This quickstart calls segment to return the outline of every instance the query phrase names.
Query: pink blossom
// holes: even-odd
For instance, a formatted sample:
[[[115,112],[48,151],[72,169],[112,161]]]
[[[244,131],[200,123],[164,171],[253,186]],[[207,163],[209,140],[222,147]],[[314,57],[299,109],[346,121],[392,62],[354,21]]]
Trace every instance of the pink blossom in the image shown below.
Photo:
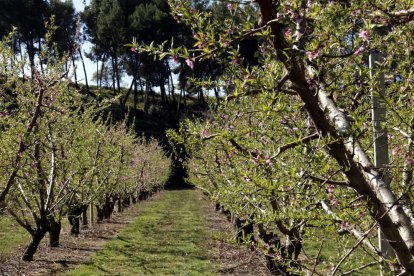
[[[266,158],[266,164],[271,167],[273,164],[271,159],[270,156],[267,155]]]
[[[352,17],[353,16],[356,16],[362,13],[362,10],[360,9],[358,9],[351,12]]]
[[[7,114],[6,112],[2,112],[1,110],[0,115],[0,117],[4,117],[8,115]]]
[[[358,55],[362,52],[364,51],[364,47],[361,46],[357,48],[353,54],[354,55]]]
[[[341,229],[346,229],[346,228],[350,227],[350,222],[349,221],[345,221],[344,223],[343,221],[340,225]]]
[[[400,148],[397,144],[392,150],[392,154],[395,155],[397,155],[399,153],[400,149]]]
[[[364,41],[368,41],[369,36],[369,32],[366,30],[361,30],[359,34],[359,37]]]
[[[316,51],[307,51],[306,54],[309,60],[311,61],[319,57],[320,55],[320,51],[318,50]]]
[[[205,128],[202,132],[202,137],[204,137],[205,138],[208,134],[208,130],[206,129]]]
[[[131,51],[135,53],[137,50],[137,48],[136,47],[133,47],[132,46]]]
[[[410,165],[414,165],[414,160],[410,158],[408,158],[405,160],[406,164]]]
[[[178,56],[173,55],[172,58],[173,62],[177,64],[179,63],[179,61],[177,57]]]
[[[185,61],[188,67],[189,66],[193,71],[194,67],[194,64],[192,60],[190,59],[186,59]]]
[[[233,10],[234,8],[234,7],[232,3],[228,3],[226,6],[229,11]]]
[[[286,27],[283,31],[285,37],[289,37],[291,35],[292,31],[290,27]]]

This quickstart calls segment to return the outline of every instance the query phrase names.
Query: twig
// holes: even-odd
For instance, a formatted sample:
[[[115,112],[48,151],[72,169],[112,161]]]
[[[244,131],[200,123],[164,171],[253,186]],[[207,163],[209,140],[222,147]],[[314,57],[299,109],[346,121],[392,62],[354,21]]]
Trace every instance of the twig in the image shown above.
[[[331,274],[331,276],[334,276],[335,274],[338,270],[340,266],[349,256],[355,249],[359,247],[359,246],[366,238],[369,234],[377,225],[377,223],[375,222],[368,231],[366,231],[354,246],[350,249],[348,251],[340,260],[336,266]]]
[[[379,263],[375,261],[370,263],[369,263],[361,266],[357,268],[353,269],[343,273],[341,273],[341,276],[349,275],[359,270],[361,270],[374,265],[378,264]]]
[[[282,153],[287,150],[295,147],[302,144],[307,143],[315,139],[319,138],[320,134],[318,133],[314,133],[294,142],[289,143],[278,148],[278,150],[276,154],[269,158],[274,159],[277,157]]]
[[[311,174],[304,175],[305,178],[310,178],[310,179],[323,184],[330,184],[338,186],[344,186],[349,187],[349,182],[345,181],[336,181],[328,179],[325,179],[310,175]]]
[[[311,274],[311,276],[315,274],[316,268],[316,267],[318,260],[319,257],[324,243],[324,238],[321,243],[317,254],[315,258],[314,263]]]

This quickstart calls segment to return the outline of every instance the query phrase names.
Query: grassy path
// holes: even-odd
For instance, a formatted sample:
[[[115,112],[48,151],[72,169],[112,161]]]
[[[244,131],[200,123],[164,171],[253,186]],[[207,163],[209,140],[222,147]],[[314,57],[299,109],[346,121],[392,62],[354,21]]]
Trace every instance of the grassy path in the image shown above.
[[[209,275],[214,274],[214,265],[210,263],[203,248],[204,243],[208,237],[206,226],[203,217],[203,211],[195,190],[174,190],[163,193],[157,200],[150,202],[134,221],[130,224],[114,239],[108,242],[103,249],[96,254],[89,263],[81,266],[74,270],[68,272],[64,275]]]

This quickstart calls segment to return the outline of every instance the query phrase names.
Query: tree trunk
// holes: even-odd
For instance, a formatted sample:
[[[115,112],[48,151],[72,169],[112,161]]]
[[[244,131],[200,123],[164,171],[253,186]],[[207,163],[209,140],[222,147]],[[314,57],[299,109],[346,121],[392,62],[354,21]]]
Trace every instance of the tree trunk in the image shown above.
[[[23,64],[26,64],[22,62],[22,69],[21,67],[22,73],[22,79],[24,83],[25,80],[25,65]],[[23,61],[23,54],[22,49],[21,40],[19,40],[19,48],[21,61]]]
[[[80,47],[78,50],[81,60],[83,68],[85,78],[85,82],[87,93],[90,94],[90,88],[89,90],[88,80],[87,73],[84,61],[82,51]]]
[[[121,197],[118,197],[117,202],[118,208],[117,212],[119,213],[123,212],[124,208],[123,210],[123,206],[122,202]]]
[[[111,55],[112,71],[112,87],[114,95],[116,95],[116,80],[115,73],[116,75],[115,71],[116,69],[115,66],[114,57],[115,56]]]
[[[72,206],[74,207],[70,207],[68,211],[68,219],[71,226],[71,234],[74,235],[78,235],[80,232],[80,217],[82,214],[83,210],[83,206]]]
[[[101,89],[102,85],[103,73],[104,73],[105,67],[106,54],[103,54],[101,68],[99,78],[99,86]]]
[[[76,89],[80,88],[78,86],[78,82],[76,70],[76,66],[74,57],[72,56],[71,58],[73,67],[74,69],[74,71],[75,85]]]
[[[135,82],[135,75],[134,77],[129,88],[129,89],[126,94],[124,98],[121,97],[120,99],[121,103],[121,109],[125,109],[126,103],[127,102],[131,92],[134,84]],[[134,96],[134,100],[135,102],[135,98]]]
[[[101,206],[96,205],[97,213],[97,220],[98,222],[102,222],[104,218],[104,213],[103,208],[99,207]]]
[[[42,228],[37,229],[32,235],[32,240],[31,242],[24,253],[22,259],[24,261],[32,261],[33,259],[33,257],[36,252],[39,245],[41,241],[44,237],[47,231],[46,228],[40,227]]]
[[[165,106],[168,101],[167,102],[167,97],[165,88],[165,84],[161,84],[160,86],[160,90],[161,94],[162,104]]]
[[[61,228],[61,221],[54,221],[56,220],[52,217],[48,219],[49,225],[49,246],[52,247],[59,247],[60,236]]]
[[[130,206],[131,202],[131,200],[130,196],[125,196],[122,202],[122,204],[124,209]]]
[[[382,178],[381,174],[373,165],[360,143],[353,135],[350,123],[346,116],[326,93],[323,82],[318,81],[318,90],[307,81],[307,75],[311,79],[317,77],[311,66],[305,64],[293,57],[293,54],[285,51],[292,48],[283,36],[283,26],[276,21],[270,24],[273,44],[278,59],[285,64],[289,73],[289,79],[293,84],[295,90],[303,102],[304,106],[321,136],[333,142],[327,146],[327,151],[337,162],[340,166],[344,168],[343,173],[347,178],[350,186],[356,190],[358,194],[366,198],[370,207],[370,215],[379,225],[395,252],[399,263],[407,274],[414,275],[414,264],[412,260],[414,256],[414,230],[410,220],[392,191]],[[272,0],[258,0],[263,25],[277,18],[276,11]],[[288,60],[288,55],[294,58]]]
[[[107,197],[106,201],[103,206],[103,218],[106,219],[110,219],[115,206],[115,200],[111,200],[111,198],[109,197]]]
[[[169,65],[168,61],[166,61],[167,67],[169,74],[169,81],[171,88],[170,86],[170,91],[172,98],[173,103],[176,103],[177,101],[175,95],[175,88],[173,79],[172,74],[173,76],[171,69],[170,65]]]
[[[88,207],[87,205],[83,205],[82,214],[82,225],[88,225],[88,220],[87,211]]]
[[[120,83],[120,76],[119,72],[118,59],[117,54],[115,49],[114,53],[114,57],[115,73],[117,88],[118,94],[119,96],[121,92]]]

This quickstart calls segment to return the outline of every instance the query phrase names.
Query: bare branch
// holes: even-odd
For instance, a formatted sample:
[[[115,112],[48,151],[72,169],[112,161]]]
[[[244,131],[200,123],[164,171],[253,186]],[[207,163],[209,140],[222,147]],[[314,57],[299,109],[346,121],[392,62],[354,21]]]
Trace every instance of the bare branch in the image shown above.
[[[338,270],[340,266],[349,256],[356,248],[358,248],[361,243],[367,238],[369,234],[377,225],[376,221],[360,238],[356,244],[350,249],[348,251],[340,260],[334,269],[331,274],[331,276],[334,276],[335,274]]]
[[[310,175],[311,174],[307,174],[302,177],[307,178],[308,178],[315,181],[320,183],[323,184],[329,184],[338,186],[342,186],[349,187],[349,182],[345,181],[336,181],[328,179],[325,179]]]
[[[318,133],[314,133],[299,140],[294,142],[289,143],[278,148],[278,150],[276,154],[271,157],[271,159],[275,159],[277,157],[282,153],[287,150],[295,147],[302,144],[307,143],[320,137],[320,134]]]
[[[373,266],[378,264],[379,263],[375,261],[367,264],[365,264],[359,267],[348,271],[343,273],[341,273],[341,276],[351,275],[353,273],[360,270],[364,269],[368,267]]]

